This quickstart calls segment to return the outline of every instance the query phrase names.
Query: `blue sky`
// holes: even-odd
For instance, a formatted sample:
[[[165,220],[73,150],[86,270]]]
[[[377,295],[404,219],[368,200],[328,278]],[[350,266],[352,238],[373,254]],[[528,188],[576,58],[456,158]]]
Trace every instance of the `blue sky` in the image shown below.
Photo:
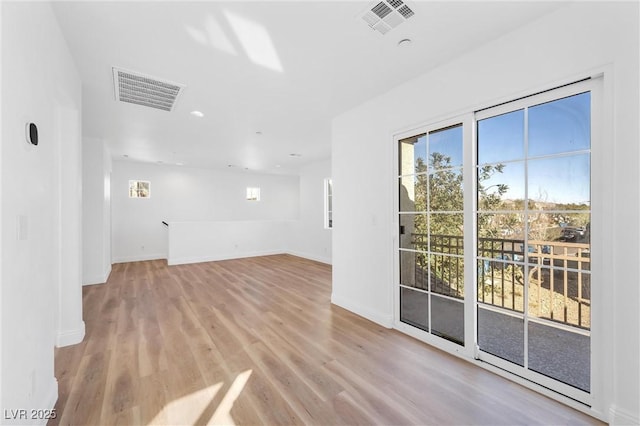
[[[509,188],[503,199],[524,199],[527,184],[529,199],[557,203],[590,203],[590,156],[585,151],[590,149],[591,140],[590,127],[590,92],[583,93],[478,121],[478,161],[479,165],[500,163],[504,165],[503,173],[496,174],[488,181],[484,183],[485,187],[500,184],[507,184]],[[463,161],[463,144],[462,125],[429,133],[405,142],[413,144],[415,158],[422,158],[426,164],[432,153],[438,152],[451,158],[451,167],[460,167]],[[529,176],[525,179],[525,167]],[[528,139],[525,145],[525,133]]]
[[[590,93],[587,92],[528,108],[528,129],[525,129],[525,110],[520,110],[478,121],[478,160],[480,164],[493,163],[501,163],[505,165],[503,173],[494,175],[485,185],[501,183],[507,184],[510,188],[509,192],[503,196],[507,199],[524,198],[525,177],[525,131],[528,131],[528,199],[559,203],[588,203],[590,199],[590,155],[581,151],[590,149]],[[542,158],[535,158],[557,154],[561,156]]]

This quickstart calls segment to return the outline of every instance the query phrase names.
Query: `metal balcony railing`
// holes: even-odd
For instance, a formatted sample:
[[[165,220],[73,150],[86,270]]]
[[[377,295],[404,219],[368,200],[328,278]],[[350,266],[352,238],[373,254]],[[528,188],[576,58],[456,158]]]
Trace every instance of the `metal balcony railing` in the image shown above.
[[[590,287],[590,244],[583,243],[495,238],[478,238],[477,257],[477,297],[479,302],[523,313],[526,302],[529,315],[584,329],[590,329],[591,292]],[[415,234],[411,235],[413,248],[425,254],[417,253],[415,261],[416,269],[415,285],[419,288],[428,289],[439,294],[462,299],[464,294],[463,236]]]

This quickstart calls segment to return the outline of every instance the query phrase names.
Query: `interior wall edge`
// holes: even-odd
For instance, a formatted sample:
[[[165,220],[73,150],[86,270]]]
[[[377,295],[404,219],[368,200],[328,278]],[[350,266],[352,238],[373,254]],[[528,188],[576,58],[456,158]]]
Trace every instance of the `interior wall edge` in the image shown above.
[[[290,255],[307,259],[330,265],[332,264],[332,262],[331,258],[318,256],[310,253],[303,252],[303,251],[294,250],[289,249],[285,253]]]
[[[393,323],[393,316],[384,314],[384,313],[374,311],[356,302],[332,292],[331,299],[332,304],[349,311],[384,327],[390,329],[394,328]]]
[[[108,264],[108,267],[104,274],[98,276],[98,275],[89,276],[84,278],[83,281],[83,286],[101,284],[103,284],[107,282],[112,270],[112,266]]]
[[[82,342],[84,338],[85,334],[85,322],[82,320],[76,329],[64,330],[58,331],[56,342],[56,347],[63,347],[77,344]]]

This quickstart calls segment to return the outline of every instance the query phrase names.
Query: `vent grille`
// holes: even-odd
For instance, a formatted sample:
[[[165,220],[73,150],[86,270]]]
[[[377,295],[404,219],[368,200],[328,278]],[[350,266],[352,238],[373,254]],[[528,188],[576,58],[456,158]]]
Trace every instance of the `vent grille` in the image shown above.
[[[116,100],[162,110],[171,112],[178,97],[184,88],[184,85],[154,78],[142,74],[113,67],[113,72],[115,95]]]
[[[414,15],[414,13],[408,6],[404,5],[398,9],[398,11],[406,20]]]
[[[414,11],[401,0],[384,0],[373,4],[372,6],[360,15],[361,19],[365,21],[370,28],[382,34],[385,34],[405,21],[414,15]]]
[[[372,12],[381,19],[382,19],[390,13],[392,12],[392,10],[385,2],[381,2],[374,6],[371,10]]]

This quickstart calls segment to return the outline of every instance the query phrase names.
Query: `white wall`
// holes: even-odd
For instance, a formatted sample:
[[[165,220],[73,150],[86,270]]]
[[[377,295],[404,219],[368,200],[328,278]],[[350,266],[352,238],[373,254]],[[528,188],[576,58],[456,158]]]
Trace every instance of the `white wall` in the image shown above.
[[[601,256],[610,275],[600,285],[605,287],[602,304],[593,310],[606,309],[602,314],[606,344],[595,352],[606,370],[603,383],[598,383],[598,400],[594,405],[594,413],[619,424],[640,422],[639,278],[640,214],[637,189],[630,191],[640,180],[638,169],[639,64],[638,3],[575,3],[482,47],[339,116],[333,121],[332,164],[334,183],[335,226],[333,232],[333,301],[386,326],[393,325],[393,256],[395,227],[393,189],[393,134],[419,124],[433,123],[440,119],[519,97],[578,77],[588,77],[591,69],[611,65],[605,84],[611,87],[605,103],[612,128],[607,130],[605,146],[598,150],[612,157],[611,187],[605,188],[594,181],[594,202],[599,198],[603,211],[607,201],[614,216],[607,221],[608,232],[602,232],[602,245],[612,249]]]
[[[83,214],[82,220],[83,226],[83,277],[82,281],[84,285],[96,284],[106,282],[111,270],[111,216],[110,193],[111,158],[108,148],[102,140],[93,138],[84,138],[83,145]]]
[[[295,176],[280,176],[238,171],[218,171],[176,166],[151,164],[128,161],[114,161],[111,185],[113,262],[120,262],[163,258],[167,258],[167,229],[160,222],[216,221],[297,220],[299,215],[299,178]],[[151,197],[147,199],[129,199],[128,194],[128,180],[147,180],[151,182]],[[257,202],[246,201],[246,190],[248,186],[261,187],[261,200]]]
[[[3,246],[2,241],[4,241],[4,225],[3,217],[4,219],[3,207],[4,203],[2,195],[3,179],[3,175],[0,170],[0,259],[3,259]],[[1,101],[4,96],[3,84],[4,82],[3,78],[4,72],[0,61],[0,134],[2,138],[0,142],[4,139],[4,125],[3,127],[4,116],[3,112],[4,108],[4,103]],[[0,312],[0,375],[2,374],[3,358],[4,347],[2,335],[4,327],[3,316]],[[3,298],[4,274],[2,266],[2,262],[0,262],[0,307],[4,306]],[[0,4],[0,50],[2,47],[3,33],[2,29],[3,25],[3,9]],[[0,376],[0,410],[4,411],[4,403],[3,394],[2,377]],[[3,150],[0,144],[0,164],[3,164]]]
[[[300,217],[299,221],[292,222],[288,249],[290,253],[303,257],[331,264],[331,246],[332,230],[324,229],[324,178],[331,178],[331,159],[309,164],[301,168],[300,173]]]
[[[284,253],[288,251],[287,246],[288,235],[291,228],[291,221],[263,220],[246,220],[244,221],[224,221],[170,222],[168,230],[168,256],[167,260],[169,265],[204,262],[236,258],[261,256]]]
[[[64,332],[83,329],[80,282],[72,282],[80,276],[80,258],[74,258],[80,249],[80,225],[67,221],[68,217],[78,219],[80,215],[80,160],[79,129],[81,98],[79,77],[49,4],[43,3],[2,3],[1,39],[2,98],[2,134],[0,179],[2,204],[1,227],[2,301],[1,312],[1,412],[5,418],[6,409],[52,409],[57,397],[57,383],[54,376],[54,343],[68,337]],[[25,140],[25,126],[28,121],[36,122],[39,128],[40,144],[36,147],[28,146]],[[7,423],[33,423],[28,419],[2,419]],[[69,239],[65,241],[63,232],[68,232]],[[62,187],[74,179],[75,183]]]
[[[82,342],[86,330],[82,316],[82,200],[82,179],[81,126],[79,98],[71,99],[57,85],[57,92],[55,105],[54,142],[56,174],[53,178],[52,185],[58,188],[55,217],[57,221],[52,227],[58,249],[53,252],[54,267],[57,271],[58,303],[56,322],[57,331],[56,346],[60,347]],[[64,76],[56,75],[54,81],[64,80]],[[76,71],[72,69],[64,72]]]

